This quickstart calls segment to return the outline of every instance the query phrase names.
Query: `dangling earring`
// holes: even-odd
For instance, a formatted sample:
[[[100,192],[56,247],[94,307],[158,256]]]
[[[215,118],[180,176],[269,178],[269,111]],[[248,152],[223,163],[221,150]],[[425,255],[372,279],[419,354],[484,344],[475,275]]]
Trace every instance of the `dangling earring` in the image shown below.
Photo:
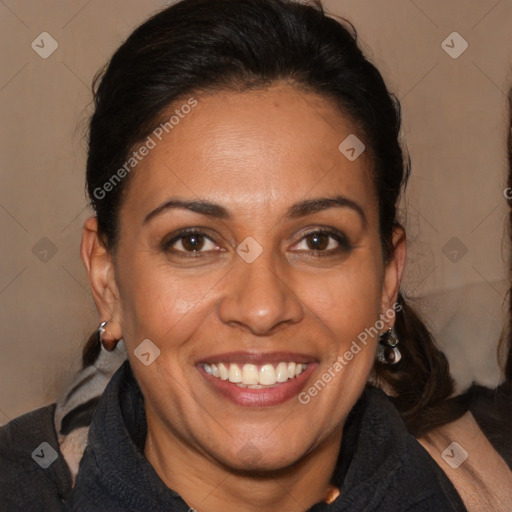
[[[100,323],[97,331],[98,339],[102,345],[104,349],[110,352],[114,351],[116,347],[119,340],[109,331],[105,328],[108,322],[109,321],[104,321]]]
[[[400,361],[402,357],[401,353],[397,347],[399,340],[395,331],[394,328],[389,328],[389,330],[385,333],[380,336],[378,350],[377,354],[377,358],[380,362],[392,365],[396,364]]]

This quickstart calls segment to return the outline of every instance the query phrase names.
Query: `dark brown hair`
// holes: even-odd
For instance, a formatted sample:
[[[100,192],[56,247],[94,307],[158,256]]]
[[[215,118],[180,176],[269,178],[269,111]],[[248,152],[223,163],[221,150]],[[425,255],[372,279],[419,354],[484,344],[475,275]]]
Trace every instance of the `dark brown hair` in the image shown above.
[[[147,137],[160,121],[165,110],[179,99],[203,91],[227,89],[244,90],[265,87],[283,80],[331,99],[358,126],[372,160],[373,177],[379,203],[380,234],[384,260],[391,255],[393,230],[397,225],[397,203],[411,166],[400,145],[400,103],[387,89],[380,73],[365,56],[358,45],[355,31],[350,24],[327,16],[318,1],[308,4],[285,0],[183,0],[155,15],[134,31],[124,44],[116,51],[106,69],[96,82],[95,111],[91,119],[87,168],[87,184],[90,200],[98,218],[99,232],[108,250],[115,253],[119,232],[118,216],[124,193],[130,181],[128,176],[105,195],[97,193],[126,162],[133,148]],[[395,367],[376,362],[377,377],[388,383],[396,392],[395,403],[407,422],[414,427],[418,412],[445,400],[453,391],[446,358],[436,347],[429,331],[401,296],[401,308],[397,315],[396,326],[403,358]],[[94,360],[99,350],[97,337],[93,335],[85,347],[83,360],[86,365]]]

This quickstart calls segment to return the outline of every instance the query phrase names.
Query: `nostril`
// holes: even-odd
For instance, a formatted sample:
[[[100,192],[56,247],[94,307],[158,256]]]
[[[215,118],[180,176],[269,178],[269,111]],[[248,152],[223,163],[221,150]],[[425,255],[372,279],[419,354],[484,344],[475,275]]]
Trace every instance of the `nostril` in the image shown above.
[[[218,314],[221,321],[231,327],[245,329],[255,335],[267,335],[288,325],[300,322],[304,315],[304,307],[293,291],[275,274],[267,269],[258,269],[257,273],[252,269],[246,269],[247,271],[236,280],[232,279],[225,290],[225,294],[218,304]]]

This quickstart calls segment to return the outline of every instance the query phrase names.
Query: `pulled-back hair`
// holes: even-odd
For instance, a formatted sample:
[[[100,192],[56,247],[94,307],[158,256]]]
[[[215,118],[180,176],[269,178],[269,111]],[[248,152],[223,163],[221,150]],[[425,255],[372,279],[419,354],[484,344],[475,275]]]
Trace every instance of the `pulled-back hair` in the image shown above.
[[[358,127],[369,154],[378,201],[380,235],[384,261],[393,254],[392,234],[397,225],[397,202],[408,177],[410,166],[400,144],[400,103],[387,89],[380,73],[359,48],[355,31],[348,22],[336,20],[326,15],[319,2],[306,3],[287,0],[183,0],[156,14],[133,32],[113,56],[105,71],[95,81],[95,112],[91,118],[87,167],[88,194],[98,219],[99,234],[108,251],[115,252],[119,236],[119,211],[130,180],[129,175],[105,194],[98,192],[127,161],[131,153],[162,121],[170,106],[195,94],[220,90],[243,91],[270,86],[278,81],[285,81],[294,87],[317,93],[330,100]],[[452,393],[452,384],[446,358],[436,347],[427,329],[401,296],[396,328],[403,357],[396,366],[375,363],[377,379],[386,383],[394,390],[396,405],[412,429],[421,424],[420,412],[441,402]],[[97,337],[93,335],[84,352],[84,364],[90,364],[99,350]]]

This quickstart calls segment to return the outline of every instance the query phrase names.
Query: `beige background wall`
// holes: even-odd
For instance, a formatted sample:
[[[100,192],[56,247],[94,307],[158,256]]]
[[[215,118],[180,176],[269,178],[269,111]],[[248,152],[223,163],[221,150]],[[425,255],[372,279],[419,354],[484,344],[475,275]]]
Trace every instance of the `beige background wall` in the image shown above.
[[[494,351],[502,322],[508,244],[502,244],[505,205],[503,194],[505,176],[506,92],[512,81],[512,0],[388,0],[326,0],[325,8],[354,22],[364,46],[404,105],[404,133],[414,167],[406,202],[410,257],[405,289],[414,296],[446,350],[461,389],[474,378],[491,385],[500,378]],[[82,223],[88,215],[84,191],[84,120],[90,112],[90,84],[94,75],[129,32],[147,16],[167,3],[154,0],[71,0],[5,0],[0,3],[0,38],[3,50],[0,54],[0,224],[1,240],[0,279],[0,424],[19,414],[52,401],[78,368],[81,345],[98,321],[78,251]],[[467,50],[454,60],[440,45],[455,30],[468,42]],[[34,41],[40,54],[48,51],[53,43],[41,32],[48,32],[59,47],[45,60],[30,45]],[[447,39],[451,53],[461,50],[462,40]]]

